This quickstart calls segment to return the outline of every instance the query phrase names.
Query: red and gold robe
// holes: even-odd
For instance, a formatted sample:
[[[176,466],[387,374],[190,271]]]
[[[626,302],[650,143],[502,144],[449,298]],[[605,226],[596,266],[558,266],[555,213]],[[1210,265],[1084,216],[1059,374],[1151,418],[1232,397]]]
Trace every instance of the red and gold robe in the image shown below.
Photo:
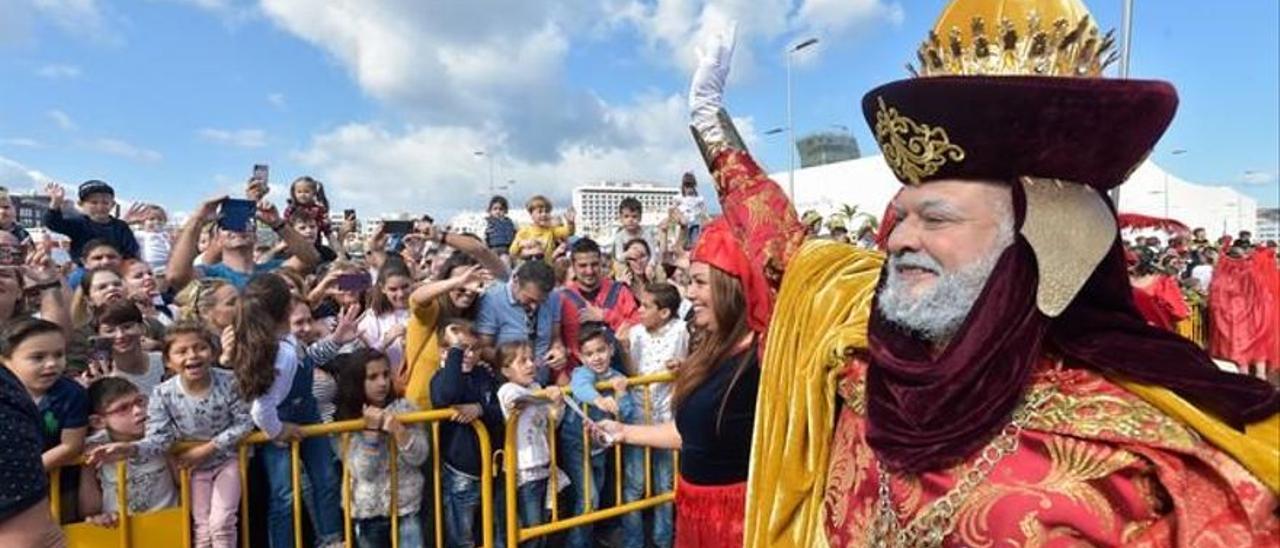
[[[1156,546],[1280,546],[1280,523],[1274,514],[1277,500],[1267,487],[1229,456],[1208,444],[1194,432],[1136,396],[1088,370],[1057,367],[1047,359],[1033,381],[1032,394],[1051,394],[1020,435],[1018,450],[1002,459],[986,479],[962,502],[946,546],[1070,546],[1093,545]],[[865,365],[854,360],[838,383],[839,407],[824,501],[826,535],[830,546],[864,546],[877,509],[879,484],[875,454],[865,441],[864,386]],[[967,461],[949,469],[914,477],[892,476],[891,490],[898,515],[906,522],[951,488],[971,464]]]

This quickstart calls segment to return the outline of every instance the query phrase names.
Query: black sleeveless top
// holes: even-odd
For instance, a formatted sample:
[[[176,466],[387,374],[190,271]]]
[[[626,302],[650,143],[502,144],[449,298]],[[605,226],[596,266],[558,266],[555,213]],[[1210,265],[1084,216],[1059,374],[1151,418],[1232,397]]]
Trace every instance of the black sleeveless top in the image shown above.
[[[680,475],[685,480],[698,485],[726,485],[744,482],[747,478],[760,370],[754,346],[744,369],[725,401],[723,397],[742,358],[741,354],[722,361],[707,379],[675,410],[675,423],[683,441],[679,461]]]

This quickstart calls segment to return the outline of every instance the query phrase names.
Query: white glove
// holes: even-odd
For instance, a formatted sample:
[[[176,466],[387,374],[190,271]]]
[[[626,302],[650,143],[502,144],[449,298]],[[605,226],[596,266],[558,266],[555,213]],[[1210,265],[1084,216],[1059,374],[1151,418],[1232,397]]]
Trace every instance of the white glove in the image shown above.
[[[694,73],[689,93],[689,103],[692,123],[707,141],[712,142],[723,141],[724,136],[717,121],[717,112],[722,108],[724,87],[727,79],[735,44],[737,22],[730,22],[726,27],[712,32],[703,45],[697,48],[698,65]]]

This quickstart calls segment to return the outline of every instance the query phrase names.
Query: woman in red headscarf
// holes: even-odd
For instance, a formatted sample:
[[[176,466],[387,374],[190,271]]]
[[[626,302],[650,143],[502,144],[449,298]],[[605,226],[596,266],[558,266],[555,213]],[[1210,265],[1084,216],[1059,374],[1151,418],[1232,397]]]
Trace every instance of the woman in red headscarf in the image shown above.
[[[676,546],[699,547],[742,546],[746,485],[759,378],[759,362],[762,339],[772,307],[772,293],[761,266],[749,260],[752,243],[738,240],[728,220],[721,218],[709,225],[693,251],[688,296],[693,304],[693,324],[700,333],[692,353],[681,366],[675,382],[674,404],[675,421],[658,425],[625,425],[605,420],[600,425],[623,443],[681,451],[676,507]],[[802,228],[797,222],[793,228],[802,234]]]

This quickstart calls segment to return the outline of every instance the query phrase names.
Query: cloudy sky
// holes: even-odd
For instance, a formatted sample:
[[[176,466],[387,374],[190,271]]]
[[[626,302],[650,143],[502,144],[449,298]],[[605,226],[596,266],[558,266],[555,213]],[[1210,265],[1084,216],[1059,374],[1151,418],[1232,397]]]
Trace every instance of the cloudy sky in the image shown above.
[[[548,0],[367,0],[0,0],[0,184],[21,190],[48,178],[71,185],[92,177],[112,182],[123,198],[157,200],[176,210],[189,210],[199,198],[241,187],[253,163],[269,163],[278,191],[297,174],[312,174],[325,182],[336,207],[358,207],[364,214],[423,210],[440,214],[484,205],[490,165],[476,150],[492,156],[495,183],[516,182],[508,194],[522,198],[539,191],[564,200],[575,185],[603,179],[643,179],[674,183],[686,169],[704,173],[689,137],[684,96],[699,36],[727,17],[740,20],[739,47],[727,101],[757,155],[773,170],[788,165],[785,134],[765,136],[769,129],[785,125],[785,48],[810,36],[822,41],[797,56],[794,75],[796,133],[849,127],[866,152],[874,146],[856,108],[861,94],[875,85],[905,76],[904,65],[946,1],[940,0]],[[1251,0],[1221,4],[1192,0],[1137,2],[1132,74],[1170,79],[1183,98],[1178,118],[1152,157],[1175,173],[1192,181],[1237,185],[1266,205],[1278,202],[1280,70],[1276,1]],[[1093,1],[1091,7],[1104,28],[1120,26],[1120,1]]]

